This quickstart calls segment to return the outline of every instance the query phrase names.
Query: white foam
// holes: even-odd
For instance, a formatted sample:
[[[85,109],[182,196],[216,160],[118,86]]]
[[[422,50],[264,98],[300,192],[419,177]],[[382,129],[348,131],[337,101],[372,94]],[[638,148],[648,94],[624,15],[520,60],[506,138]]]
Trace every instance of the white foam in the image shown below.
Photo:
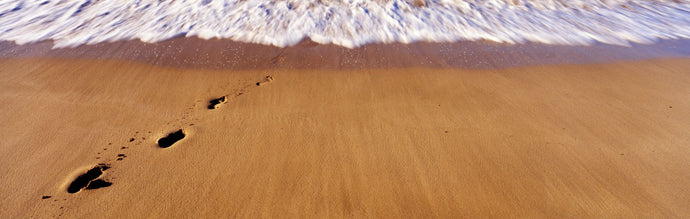
[[[629,42],[649,43],[659,39],[690,38],[690,0],[556,0],[388,0],[289,0],[277,1],[255,0],[178,0],[174,1],[148,0],[117,1],[111,0],[0,0],[0,40],[8,40],[21,44],[45,40],[55,40],[55,47],[67,47],[111,41],[139,39],[145,42],[157,42],[177,36],[197,36],[204,39],[223,38],[282,47],[293,45],[308,37],[318,43],[331,43],[351,48],[374,42],[390,43],[397,42],[406,43],[418,41],[439,42],[486,40],[509,43],[537,42],[550,44],[585,45],[597,42],[627,46]],[[414,1],[425,2],[425,6],[415,6]]]

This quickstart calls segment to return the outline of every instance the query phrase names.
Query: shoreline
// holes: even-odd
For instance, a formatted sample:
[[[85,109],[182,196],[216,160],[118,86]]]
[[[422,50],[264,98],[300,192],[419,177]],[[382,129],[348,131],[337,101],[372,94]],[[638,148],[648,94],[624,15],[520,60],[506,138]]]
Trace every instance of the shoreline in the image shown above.
[[[284,48],[219,39],[205,40],[197,38],[178,37],[152,44],[136,40],[105,43],[68,48],[52,49],[52,41],[20,45],[5,41],[0,42],[0,58],[23,57],[50,57],[100,59],[114,59],[136,61],[155,65],[182,68],[233,70],[268,69],[354,69],[381,68],[410,68],[414,67],[450,69],[496,69],[513,67],[564,64],[609,63],[619,61],[629,61],[664,58],[690,57],[690,40],[663,40],[653,44],[634,44],[628,47],[600,44],[589,46],[567,46],[530,43],[524,44],[502,44],[486,41],[446,43],[429,43],[421,42],[406,44],[370,44],[352,49],[328,44],[318,44],[307,39],[295,46]]]
[[[153,44],[134,41],[109,43],[53,50],[51,41],[20,46],[0,41],[0,128],[6,136],[0,145],[0,217],[135,218],[201,217],[386,218],[577,217],[581,218],[616,217],[674,218],[690,214],[690,193],[685,188],[690,182],[688,139],[690,124],[690,40],[662,41],[654,45],[573,47],[536,44],[508,45],[489,42],[388,44],[374,44],[351,49],[305,41],[294,47],[281,48],[221,40],[178,38]],[[79,175],[95,169],[102,187],[67,191]],[[182,138],[162,148],[158,140],[183,132]]]

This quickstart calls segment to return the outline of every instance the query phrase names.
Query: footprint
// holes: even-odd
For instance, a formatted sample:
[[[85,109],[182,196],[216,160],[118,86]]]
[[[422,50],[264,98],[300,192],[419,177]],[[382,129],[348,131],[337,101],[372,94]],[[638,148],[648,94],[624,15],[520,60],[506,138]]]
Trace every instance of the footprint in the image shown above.
[[[268,75],[267,75],[263,81],[259,82],[256,83],[257,86],[261,86],[274,80],[272,76]]]
[[[184,138],[185,136],[185,134],[182,129],[179,129],[178,131],[168,134],[167,136],[162,138],[158,140],[158,143],[159,147],[163,148],[167,148],[171,146],[178,141]]]
[[[216,109],[220,106],[217,105],[219,105],[226,102],[227,100],[226,96],[222,96],[222,97],[217,98],[210,101],[209,103],[208,109],[212,109],[210,110]]]
[[[115,160],[120,161],[127,157],[125,154],[118,154],[117,157],[117,159]]]
[[[70,185],[67,190],[70,193],[76,193],[84,189],[96,189],[110,186],[113,184],[102,179],[97,179],[102,175],[104,171],[110,168],[110,166],[106,164],[101,163],[87,171],[87,172],[77,177]]]

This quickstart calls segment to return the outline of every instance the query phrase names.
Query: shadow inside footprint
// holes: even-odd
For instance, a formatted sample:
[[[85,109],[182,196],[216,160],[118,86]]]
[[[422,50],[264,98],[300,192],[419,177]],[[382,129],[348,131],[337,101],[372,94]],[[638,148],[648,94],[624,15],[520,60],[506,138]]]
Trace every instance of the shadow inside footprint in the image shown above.
[[[226,96],[224,96],[214,99],[212,99],[209,103],[208,109],[215,109],[217,108],[219,104],[226,102],[227,100]]]
[[[112,183],[101,179],[97,179],[95,180],[90,182],[86,188],[87,189],[95,189],[107,187],[112,185]]]
[[[102,175],[105,170],[109,169],[109,166],[105,164],[99,164],[89,170],[85,173],[77,177],[70,185],[67,190],[70,193],[76,193],[80,191],[85,188],[90,189],[94,189],[107,187],[113,184],[98,178]]]
[[[163,148],[167,148],[171,146],[178,141],[184,138],[185,136],[185,134],[182,129],[179,129],[178,131],[171,133],[165,137],[162,138],[158,140],[158,143],[159,147]]]

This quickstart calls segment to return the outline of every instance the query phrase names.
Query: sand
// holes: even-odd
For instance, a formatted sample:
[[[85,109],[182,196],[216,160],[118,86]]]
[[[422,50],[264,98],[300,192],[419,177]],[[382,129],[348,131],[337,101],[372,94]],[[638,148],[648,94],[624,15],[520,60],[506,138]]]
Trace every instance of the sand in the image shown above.
[[[283,48],[255,44],[238,42],[226,39],[203,40],[195,37],[179,37],[156,43],[146,43],[136,40],[85,45],[74,48],[63,48],[51,49],[54,43],[47,41],[24,45],[17,45],[11,42],[0,41],[0,58],[35,57],[47,57],[89,59],[109,59],[128,60],[149,63],[155,65],[182,68],[196,68],[226,70],[262,70],[279,69],[308,70],[319,69],[336,70],[350,70],[378,68],[437,68],[490,69],[539,65],[604,63],[662,58],[690,57],[690,39],[668,40],[661,40],[653,44],[632,44],[628,46],[618,46],[603,44],[596,44],[589,46],[575,46],[549,45],[533,43],[519,44],[504,44],[487,41],[463,41],[452,43],[431,43],[427,42],[380,44],[370,44],[351,49],[329,44],[319,44],[307,39],[295,46]]]
[[[0,147],[0,218],[35,218],[250,217],[386,217],[390,218],[411,217],[649,217],[680,218],[690,216],[690,149],[690,58],[672,58],[592,64],[560,64],[477,70],[450,68],[283,69],[237,70],[181,68],[120,59],[34,57],[0,59],[0,127],[3,136]],[[71,193],[66,192],[73,179],[100,164],[107,166],[98,178],[113,185]],[[158,147],[157,140],[181,128],[186,137],[167,148]],[[227,99],[209,110],[209,101],[222,97]]]

